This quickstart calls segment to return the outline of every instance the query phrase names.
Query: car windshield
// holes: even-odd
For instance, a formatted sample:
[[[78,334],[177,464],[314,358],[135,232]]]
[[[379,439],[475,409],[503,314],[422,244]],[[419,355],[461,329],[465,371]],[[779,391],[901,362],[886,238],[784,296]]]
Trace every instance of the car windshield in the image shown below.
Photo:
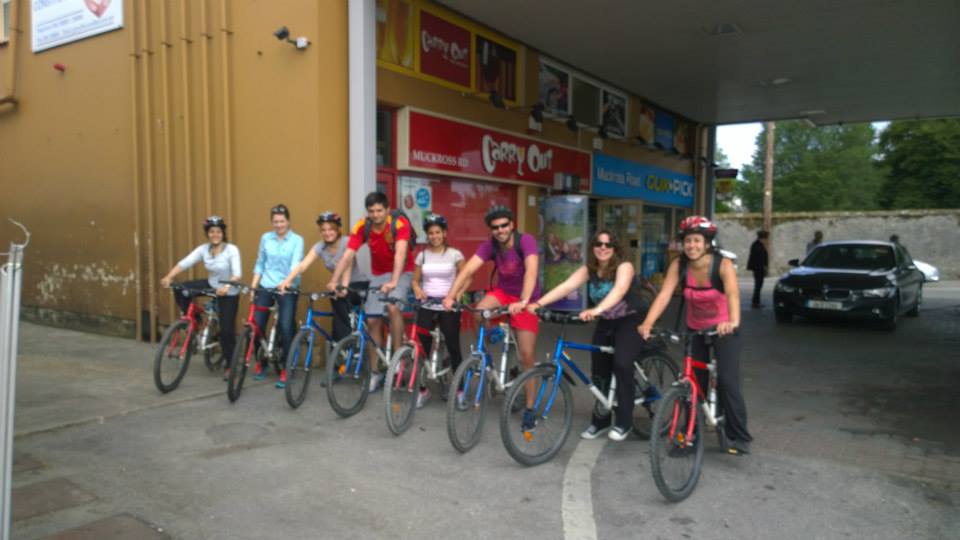
[[[878,245],[842,244],[840,245],[830,245],[817,247],[803,262],[804,266],[824,268],[862,270],[872,270],[889,269],[895,267],[895,258],[891,246]]]

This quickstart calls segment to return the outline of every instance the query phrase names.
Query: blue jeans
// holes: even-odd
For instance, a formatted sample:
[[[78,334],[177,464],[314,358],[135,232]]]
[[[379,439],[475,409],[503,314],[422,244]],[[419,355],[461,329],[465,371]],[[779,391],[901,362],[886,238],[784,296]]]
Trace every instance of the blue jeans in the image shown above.
[[[280,359],[281,363],[285,362],[287,351],[293,338],[296,327],[295,316],[299,294],[289,292],[283,295],[274,293],[257,292],[254,301],[255,305],[266,307],[272,306],[276,302],[278,306],[277,332],[279,337],[280,353]],[[255,311],[254,315],[256,323],[266,337],[269,331],[266,327],[269,311]]]

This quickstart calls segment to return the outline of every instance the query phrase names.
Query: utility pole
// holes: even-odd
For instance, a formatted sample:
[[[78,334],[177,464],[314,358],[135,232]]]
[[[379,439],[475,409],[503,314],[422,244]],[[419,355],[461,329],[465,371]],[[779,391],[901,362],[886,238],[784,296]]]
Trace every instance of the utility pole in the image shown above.
[[[772,229],[773,188],[774,149],[775,131],[775,122],[766,122],[766,153],[764,177],[763,206],[763,229],[769,233]]]

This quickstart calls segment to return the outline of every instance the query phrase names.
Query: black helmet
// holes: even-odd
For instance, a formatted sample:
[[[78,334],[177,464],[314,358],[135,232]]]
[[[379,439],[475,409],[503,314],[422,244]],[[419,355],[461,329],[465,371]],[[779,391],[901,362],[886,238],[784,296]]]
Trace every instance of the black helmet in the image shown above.
[[[502,205],[497,205],[490,208],[486,213],[484,218],[487,225],[489,227],[492,221],[496,219],[506,218],[512,221],[514,220],[514,216],[512,210]]]
[[[203,226],[204,231],[208,232],[211,227],[219,227],[222,231],[226,232],[226,224],[223,218],[216,215],[207,217],[204,221]]]
[[[317,225],[321,225],[324,223],[333,223],[338,227],[342,227],[342,221],[341,217],[337,213],[330,211],[326,211],[319,215],[316,221]]]
[[[423,219],[423,228],[425,232],[430,226],[435,225],[440,226],[445,232],[448,228],[448,223],[445,217],[439,214],[431,213],[426,215]]]

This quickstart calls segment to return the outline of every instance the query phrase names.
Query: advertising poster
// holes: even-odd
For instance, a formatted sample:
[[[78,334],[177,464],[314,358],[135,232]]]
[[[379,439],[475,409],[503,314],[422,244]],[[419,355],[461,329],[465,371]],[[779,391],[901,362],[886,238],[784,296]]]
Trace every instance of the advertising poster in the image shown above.
[[[516,50],[476,34],[475,42],[476,60],[476,83],[478,92],[489,93],[495,89],[505,100],[517,102],[517,84],[516,75],[518,54]]]
[[[441,18],[427,11],[420,9],[420,38],[419,42],[420,72],[464,88],[471,88],[470,56],[471,33],[468,29]]]
[[[567,116],[569,112],[569,90],[570,76],[568,72],[541,61],[539,75],[539,101],[544,104],[546,113],[558,116]]]
[[[588,196],[554,196],[545,199],[544,214],[543,262],[541,266],[543,273],[543,291],[551,290],[566,279],[575,271],[586,262],[588,215]],[[563,299],[551,305],[550,309],[565,311],[580,311],[586,307],[586,287],[581,287]]]
[[[118,29],[123,27],[123,0],[44,0],[29,2],[32,7],[30,19],[31,23],[32,49],[34,53],[70,43],[88,37]]]
[[[655,125],[656,127],[655,138],[655,142],[663,146],[663,150],[669,150],[673,148],[674,138],[673,139],[674,125],[674,121],[671,116],[661,112],[656,115]]]
[[[641,105],[639,108],[638,123],[638,136],[644,140],[647,144],[651,144],[654,142],[655,134],[655,126],[656,114],[654,109],[647,105]]]
[[[593,175],[592,194],[601,197],[636,199],[654,203],[691,208],[694,202],[695,184],[693,176],[662,168],[623,159],[596,151],[593,156]]]
[[[602,123],[610,135],[621,137],[626,136],[626,98],[622,95],[603,90],[602,97]]]
[[[423,229],[423,220],[426,215],[432,212],[433,204],[433,194],[430,180],[415,177],[401,176],[399,180],[399,194],[400,208],[405,212],[418,236],[418,243],[426,243],[426,235]]]
[[[687,141],[689,130],[689,125],[686,123],[681,121],[677,121],[675,126],[673,139],[674,147],[681,155],[689,155],[689,150]]]
[[[413,9],[410,3],[404,0],[377,0],[376,19],[377,59],[385,63],[411,70],[414,68],[414,50]]]

